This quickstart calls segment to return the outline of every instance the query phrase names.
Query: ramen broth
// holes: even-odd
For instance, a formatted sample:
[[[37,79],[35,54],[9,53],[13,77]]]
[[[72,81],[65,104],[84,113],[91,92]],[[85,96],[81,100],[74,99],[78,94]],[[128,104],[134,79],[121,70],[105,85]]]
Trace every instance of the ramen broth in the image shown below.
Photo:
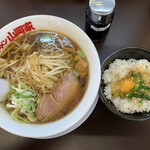
[[[35,31],[20,36],[10,43],[0,55],[0,77],[8,81],[10,88],[5,98],[1,103],[4,107],[9,113],[12,119],[18,122],[23,123],[38,123],[49,122],[57,120],[63,117],[69,113],[78,105],[82,98],[85,92],[87,86],[88,80],[88,76],[89,68],[87,59],[85,54],[83,50],[71,40],[65,36],[61,34],[55,32],[45,31]]]

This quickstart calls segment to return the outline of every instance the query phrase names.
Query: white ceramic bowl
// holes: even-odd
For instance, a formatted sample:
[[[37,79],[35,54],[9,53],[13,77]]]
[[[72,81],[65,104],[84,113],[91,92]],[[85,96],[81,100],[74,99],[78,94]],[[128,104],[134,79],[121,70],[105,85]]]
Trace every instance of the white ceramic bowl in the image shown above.
[[[69,114],[63,118],[57,121],[51,123],[39,124],[22,124],[18,123],[11,119],[11,118],[7,112],[0,107],[0,127],[9,132],[20,136],[32,138],[42,138],[40,139],[52,138],[61,136],[70,132],[76,128],[86,120],[93,110],[94,109],[98,99],[98,92],[100,84],[101,74],[101,67],[99,58],[95,47],[92,42],[84,32],[78,27],[74,24],[64,19],[58,17],[47,15],[37,15],[33,16],[30,16],[19,19],[12,22],[0,29],[0,42],[6,43],[5,42],[5,40],[9,34],[8,33],[8,32],[13,33],[14,29],[25,24],[26,23],[31,22],[35,30],[48,30],[61,33],[65,35],[71,39],[82,49],[83,49],[86,54],[87,58],[89,62],[89,83],[85,94],[80,103],[74,110],[74,111]],[[7,42],[6,47],[9,42],[7,39]],[[3,50],[2,48],[1,51]]]

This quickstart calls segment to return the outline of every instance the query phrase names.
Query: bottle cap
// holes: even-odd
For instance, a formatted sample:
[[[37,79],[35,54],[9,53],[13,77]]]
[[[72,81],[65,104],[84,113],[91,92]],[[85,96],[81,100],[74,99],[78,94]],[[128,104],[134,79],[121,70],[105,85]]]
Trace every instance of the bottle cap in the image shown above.
[[[89,16],[91,19],[92,20],[97,23],[100,23],[105,24],[109,23],[110,18],[112,18],[113,13],[115,6],[115,0],[90,0],[89,3],[90,10],[89,15]]]

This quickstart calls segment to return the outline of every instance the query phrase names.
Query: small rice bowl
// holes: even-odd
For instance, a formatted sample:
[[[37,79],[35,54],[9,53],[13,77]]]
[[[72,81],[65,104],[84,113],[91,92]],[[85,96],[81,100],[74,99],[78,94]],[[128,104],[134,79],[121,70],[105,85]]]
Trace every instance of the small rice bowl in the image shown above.
[[[150,110],[150,101],[142,99],[142,105],[138,105],[141,100],[141,98],[136,98],[134,97],[130,100],[126,98],[122,99],[118,96],[114,98],[112,95],[111,86],[111,82],[119,81],[127,76],[131,70],[133,71],[137,71],[137,70],[142,73],[144,72],[145,73],[149,74],[147,77],[147,83],[150,83],[150,66],[150,62],[145,59],[136,60],[134,59],[125,60],[117,59],[112,63],[110,64],[108,69],[104,71],[104,73],[102,77],[106,86],[105,86],[104,90],[104,94],[106,97],[106,98],[110,100],[118,110],[124,113],[130,114],[144,112],[149,112]]]

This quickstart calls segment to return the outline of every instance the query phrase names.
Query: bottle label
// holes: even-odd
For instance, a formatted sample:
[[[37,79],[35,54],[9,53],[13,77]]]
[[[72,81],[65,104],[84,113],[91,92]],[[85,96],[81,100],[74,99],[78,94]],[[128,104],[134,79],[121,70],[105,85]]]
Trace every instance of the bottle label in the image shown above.
[[[91,24],[91,28],[95,31],[104,31],[110,27],[111,23],[109,23],[106,27],[102,27],[98,28],[92,25]]]

